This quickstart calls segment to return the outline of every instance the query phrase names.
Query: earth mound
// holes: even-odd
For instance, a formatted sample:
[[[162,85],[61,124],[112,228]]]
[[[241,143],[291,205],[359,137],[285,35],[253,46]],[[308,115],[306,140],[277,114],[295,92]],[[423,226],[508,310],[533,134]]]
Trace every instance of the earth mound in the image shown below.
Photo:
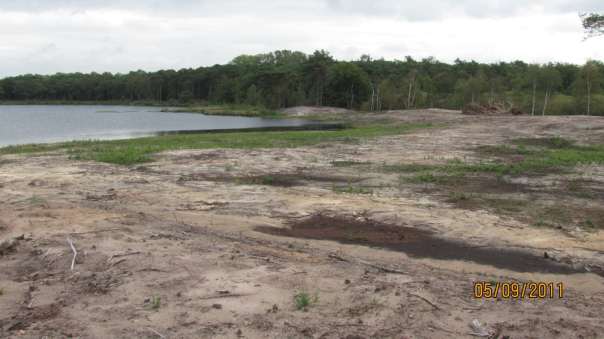
[[[526,114],[518,108],[512,107],[507,107],[501,104],[484,104],[470,103],[472,104],[465,105],[462,110],[462,113],[468,115],[521,115]]]

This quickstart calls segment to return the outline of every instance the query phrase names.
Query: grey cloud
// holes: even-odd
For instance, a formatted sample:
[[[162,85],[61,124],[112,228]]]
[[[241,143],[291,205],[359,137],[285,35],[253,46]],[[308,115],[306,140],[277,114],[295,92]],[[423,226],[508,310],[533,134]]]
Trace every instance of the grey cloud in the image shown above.
[[[308,0],[304,1],[294,0],[258,0],[254,1],[236,0],[107,0],[21,0],[19,1],[0,1],[0,10],[10,10],[34,12],[57,10],[81,11],[100,9],[122,9],[160,13],[164,15],[201,16],[219,15],[223,16],[244,14],[253,15],[288,15],[293,16],[314,15],[324,17],[350,15],[388,17],[409,20],[427,20],[447,18],[453,16],[466,15],[474,17],[503,17],[521,14],[529,14],[537,8],[548,13],[604,11],[604,2],[600,0],[494,0],[490,1],[478,0],[424,0],[420,1],[382,0]]]
[[[433,56],[445,61],[461,58],[473,58],[484,61],[520,58],[526,61],[549,60],[580,62],[588,57],[597,59],[603,55],[597,39],[582,43],[581,25],[576,13],[584,11],[604,11],[604,1],[521,0],[453,0],[449,1],[427,0],[414,1],[370,0],[282,0],[278,1],[258,0],[171,0],[140,1],[132,0],[18,0],[0,0],[0,76],[32,72],[47,73],[74,71],[126,71],[139,68],[150,70],[199,66],[226,62],[238,54],[250,54],[285,48],[311,52],[316,49],[327,49],[338,58],[351,59],[367,53],[376,57],[399,58],[409,55],[417,58]],[[510,47],[496,49],[493,37],[505,44]],[[487,28],[483,18],[492,18]]]

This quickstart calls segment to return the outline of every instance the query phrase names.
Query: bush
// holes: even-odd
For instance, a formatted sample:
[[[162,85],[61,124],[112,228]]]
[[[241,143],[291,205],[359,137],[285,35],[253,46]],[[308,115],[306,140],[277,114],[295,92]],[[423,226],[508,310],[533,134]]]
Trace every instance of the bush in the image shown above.
[[[576,109],[577,105],[575,98],[571,96],[561,94],[557,94],[552,96],[549,105],[548,103],[548,108],[546,114],[551,115],[568,115],[577,113]]]

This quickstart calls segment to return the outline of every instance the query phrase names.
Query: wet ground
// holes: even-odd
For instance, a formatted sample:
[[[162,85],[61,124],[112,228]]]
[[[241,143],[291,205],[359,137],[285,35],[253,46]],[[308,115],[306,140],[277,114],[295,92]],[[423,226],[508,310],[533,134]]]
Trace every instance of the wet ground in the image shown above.
[[[434,232],[417,228],[349,218],[323,216],[319,214],[304,220],[292,222],[288,228],[262,227],[255,228],[256,231],[274,235],[306,239],[335,241],[345,244],[354,244],[403,252],[411,258],[428,258],[442,260],[462,260],[518,272],[533,272],[559,274],[588,273],[588,269],[558,262],[548,257],[547,251],[537,254],[532,251],[472,245],[456,240],[440,238]],[[594,273],[604,276],[604,272],[599,271]]]

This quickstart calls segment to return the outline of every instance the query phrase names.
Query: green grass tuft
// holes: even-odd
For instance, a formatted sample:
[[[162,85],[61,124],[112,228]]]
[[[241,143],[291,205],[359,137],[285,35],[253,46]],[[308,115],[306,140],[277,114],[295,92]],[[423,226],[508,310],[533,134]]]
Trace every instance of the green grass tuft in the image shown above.
[[[307,311],[310,306],[317,303],[319,300],[318,293],[316,294],[312,297],[308,293],[304,292],[299,292],[301,293],[297,293],[294,297],[294,300],[295,306],[297,310]]]

